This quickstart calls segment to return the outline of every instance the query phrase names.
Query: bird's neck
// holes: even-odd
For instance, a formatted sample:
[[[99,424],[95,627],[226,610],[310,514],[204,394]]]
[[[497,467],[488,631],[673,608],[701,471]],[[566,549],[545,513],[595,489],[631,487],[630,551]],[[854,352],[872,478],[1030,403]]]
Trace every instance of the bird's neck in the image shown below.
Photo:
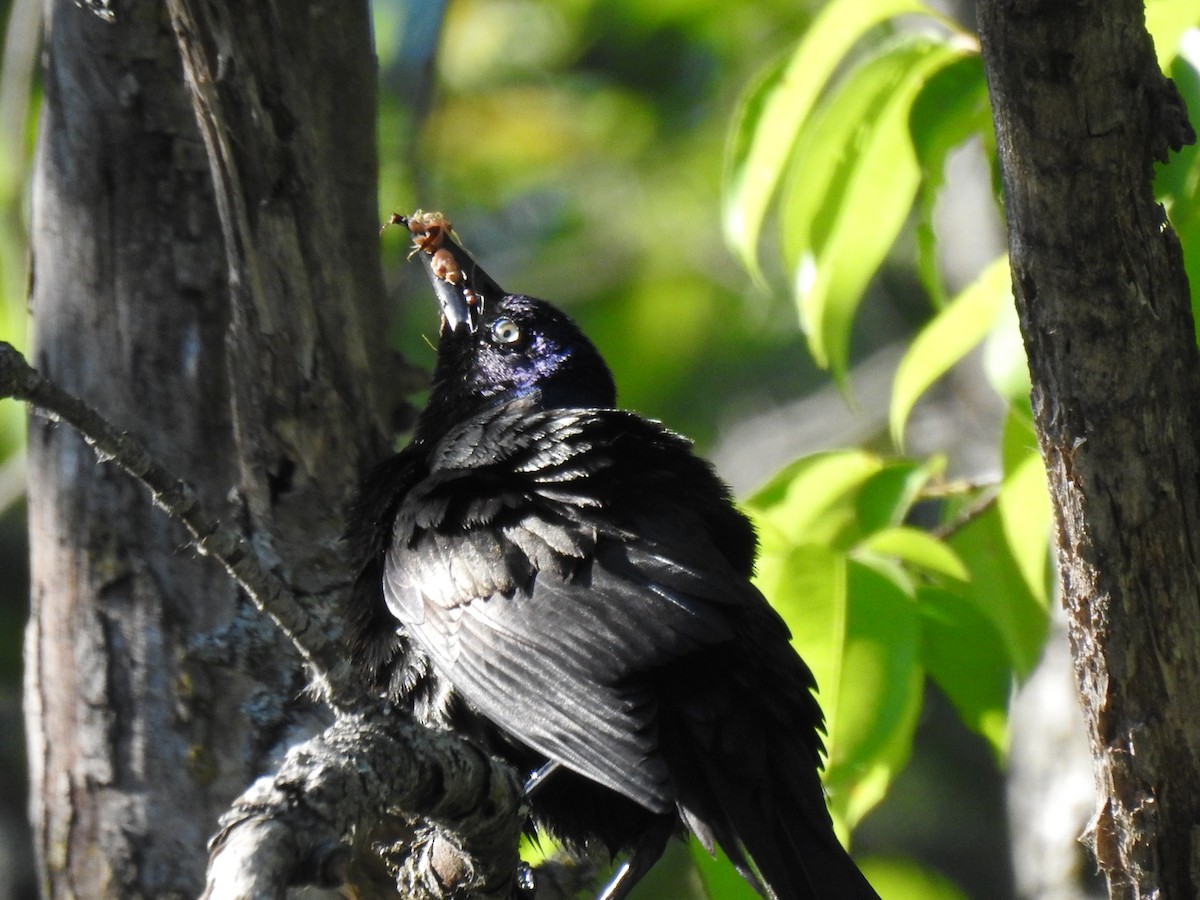
[[[484,414],[490,409],[498,409],[514,401],[521,400],[530,414],[547,410],[579,408],[591,409],[615,407],[615,393],[610,379],[598,384],[592,381],[566,377],[550,377],[520,388],[488,392],[463,383],[439,380],[435,384],[428,403],[418,418],[416,436],[431,440],[441,436],[451,427],[467,419]]]

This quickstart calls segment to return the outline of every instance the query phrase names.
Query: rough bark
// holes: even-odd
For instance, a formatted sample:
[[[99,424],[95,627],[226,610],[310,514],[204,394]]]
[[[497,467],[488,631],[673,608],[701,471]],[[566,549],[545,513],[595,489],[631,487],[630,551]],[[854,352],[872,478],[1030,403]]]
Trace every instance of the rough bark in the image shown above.
[[[243,266],[232,269],[209,163],[182,78],[178,46],[162,4],[123,2],[111,24],[65,0],[47,0],[47,69],[34,192],[33,267],[34,358],[39,368],[148,442],[154,455],[188,477],[207,506],[241,525],[281,578],[320,615],[346,579],[336,554],[343,504],[365,463],[383,449],[384,412],[371,378],[382,354],[375,213],[373,60],[366,3],[292,3],[279,15],[272,4],[223,5],[243,17],[243,52],[288,71],[251,100],[259,131],[242,135],[255,166],[244,166],[237,190],[257,241],[253,290]],[[140,484],[102,464],[72,431],[35,418],[30,425],[29,472],[34,611],[27,637],[27,701],[34,817],[46,896],[195,897],[204,886],[205,843],[230,800],[266,767],[277,745],[303,724],[305,677],[289,644],[238,595],[224,570],[188,550],[186,532],[150,504]],[[247,66],[242,56],[226,56],[218,82]]]
[[[152,493],[156,505],[185,525],[197,549],[221,563],[263,613],[275,621],[297,648],[338,712],[335,722],[315,738],[292,746],[278,771],[255,782],[233,804],[211,843],[206,896],[223,900],[282,898],[293,883],[335,886],[349,880],[357,897],[394,896],[397,886],[411,899],[469,895],[494,900],[512,896],[524,797],[515,772],[455,735],[422,727],[382,699],[366,695],[337,658],[338,644],[328,641],[296,597],[261,561],[247,539],[214,518],[188,485],[166,470],[134,436],[116,430],[102,415],[34,370],[13,346],[0,341],[0,397],[27,401],[40,415],[75,428],[101,460],[113,462]],[[545,893],[539,880],[539,897],[569,897],[589,866],[574,866],[572,872],[558,872],[549,885],[559,892]]]
[[[336,887],[349,880],[358,898],[403,896],[412,900],[440,900],[445,897],[470,897],[476,900],[506,900],[513,896],[522,816],[517,812],[524,800],[521,783],[510,768],[449,733],[434,733],[387,708],[341,717],[320,736],[293,748],[276,774],[260,779],[245,792],[226,816],[214,843],[205,897],[214,900],[282,900],[289,884],[300,882]],[[385,816],[392,803],[421,814],[423,823]]]
[[[1014,290],[1033,380],[1033,405],[1056,512],[1058,555],[1068,627],[1095,766],[1099,804],[1088,837],[1114,897],[1190,898],[1200,895],[1200,768],[1200,372],[1179,245],[1151,191],[1152,164],[1193,137],[1177,94],[1157,68],[1139,0],[980,0],[979,18],[1002,167]]]

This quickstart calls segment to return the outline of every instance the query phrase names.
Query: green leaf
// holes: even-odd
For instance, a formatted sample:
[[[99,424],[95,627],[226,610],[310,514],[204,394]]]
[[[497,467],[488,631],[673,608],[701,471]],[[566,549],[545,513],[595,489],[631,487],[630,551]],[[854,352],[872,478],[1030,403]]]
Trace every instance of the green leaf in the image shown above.
[[[1200,24],[1200,12],[1194,0],[1147,0],[1145,6],[1146,26],[1154,41],[1158,62],[1161,69],[1166,72],[1179,53],[1183,35],[1187,30]]]
[[[796,545],[807,543],[847,546],[855,539],[857,525],[854,497],[860,486],[883,467],[882,461],[875,455],[858,449],[815,454],[796,460],[778,473],[746,503],[747,512],[753,517],[759,530],[764,556],[777,546],[786,551]]]
[[[689,839],[689,850],[707,895],[715,900],[761,900],[760,896],[733,866],[719,846],[715,848],[716,856],[710,855],[694,836]]]
[[[1012,691],[1013,673],[1004,640],[993,623],[968,599],[961,594],[938,587],[924,586],[918,589],[917,598],[922,618],[922,663],[933,679],[950,700],[965,724],[989,741],[998,758],[1003,758],[1007,748],[1007,706]]]
[[[935,456],[923,463],[906,460],[888,460],[879,471],[867,478],[858,490],[855,500],[855,507],[861,534],[866,535],[883,528],[902,524],[923,489],[930,479],[945,469],[945,459],[939,456]]]
[[[920,568],[932,573],[964,582],[970,578],[970,574],[963,563],[949,546],[942,541],[922,530],[905,526],[878,531],[864,539],[856,550],[900,560],[908,565]]]
[[[1027,401],[1030,395],[1031,383],[1025,346],[1020,330],[1017,309],[1010,296],[1007,302],[1002,302],[992,328],[985,339],[982,354],[982,368],[990,384],[1001,397],[1011,401]]]
[[[794,274],[794,289],[810,349],[818,364],[828,367],[837,382],[843,383],[848,363],[850,328],[855,310],[871,278],[882,263],[911,210],[921,175],[908,126],[913,103],[924,84],[938,71],[964,56],[964,50],[946,41],[910,33],[879,48],[850,71],[802,131],[793,156],[790,177],[781,202],[785,263]]]
[[[789,69],[789,57],[784,57],[774,61],[758,74],[744,93],[736,109],[724,175],[722,224],[727,244],[756,282],[763,283],[763,277],[758,258],[758,244],[764,220],[795,138],[795,133],[787,130],[798,128],[820,86],[807,83],[808,90],[800,94],[789,90],[785,77]]]
[[[968,895],[946,877],[907,859],[875,857],[866,857],[858,860],[859,868],[884,900],[968,900]]]
[[[1016,676],[1023,679],[1037,665],[1049,626],[1049,610],[1045,597],[1045,576],[1037,585],[1026,573],[1032,569],[1030,556],[1020,563],[1015,553],[1029,553],[1026,541],[1046,540],[1046,531],[1034,516],[1025,522],[1034,534],[1015,550],[1009,539],[1009,529],[1001,516],[1001,502],[997,497],[996,502],[972,518],[947,538],[947,543],[971,572],[971,580],[962,584],[961,593],[996,629],[1001,638]],[[1023,497],[1027,486],[1021,480],[1015,497]],[[1006,480],[1000,495],[1010,486]],[[1020,473],[1023,479],[1028,477],[1023,468]],[[1014,503],[1012,512],[1019,512]]]
[[[1001,257],[989,265],[974,282],[957,295],[942,311],[919,332],[907,350],[896,371],[889,414],[889,421],[892,438],[897,446],[902,446],[904,427],[918,399],[936,380],[947,372],[987,335],[1002,305],[1011,302],[1011,285],[1007,257]]]
[[[762,554],[756,570],[755,583],[784,619],[792,633],[792,642],[812,671],[818,685],[823,709],[836,708],[840,692],[847,635],[848,608],[847,561],[844,554],[819,545],[805,544],[791,548],[786,554]]]
[[[929,12],[919,0],[836,0],[825,5],[788,61],[773,64],[748,91],[739,107],[728,156],[723,221],[728,242],[747,269],[758,276],[757,247],[763,221],[787,164],[794,142],[826,84],[854,44],[870,29],[900,14]]]
[[[918,195],[916,232],[918,252],[917,268],[922,282],[937,308],[945,306],[947,300],[937,263],[936,240],[933,224],[935,204],[944,182],[945,163],[950,152],[976,133],[991,135],[992,121],[985,77],[980,54],[973,53],[961,57],[933,74],[922,88],[914,103],[910,119],[911,134],[922,176]]]
[[[1050,564],[1049,559],[1053,516],[1045,471],[1032,421],[1021,413],[1018,405],[1012,405],[1006,419],[1002,436],[1002,458],[1004,470],[1004,481],[996,504],[1003,532],[1013,559],[1031,594],[1043,608],[1048,608],[1051,590],[1049,580]]]
[[[911,753],[912,738],[921,705],[924,674],[919,661],[920,632],[917,606],[910,595],[882,572],[851,559],[846,565],[848,598],[845,649],[839,661],[836,698],[818,694],[826,715],[828,760],[825,776],[831,811],[836,821],[851,829],[883,797],[892,779],[905,765]]]
[[[746,505],[763,539],[755,581],[791,628],[794,645],[813,671],[827,723],[828,781],[833,815],[843,833],[882,798],[892,778],[908,760],[924,676],[919,664],[919,615],[913,596],[912,578],[896,560],[944,573],[963,574],[950,551],[922,533],[898,526],[926,481],[942,467],[942,460],[885,462],[860,450],[818,454],[795,461],[778,475]],[[851,558],[846,553],[866,531],[875,532],[879,545],[859,545]]]
[[[885,574],[826,547],[806,545],[794,548],[786,557],[763,557],[756,581],[792,630],[794,646],[812,670],[818,686],[818,698],[825,715],[827,760],[825,775],[833,816],[844,834],[883,796],[891,780],[907,760],[921,698],[922,675],[918,665],[917,607],[910,596]]]

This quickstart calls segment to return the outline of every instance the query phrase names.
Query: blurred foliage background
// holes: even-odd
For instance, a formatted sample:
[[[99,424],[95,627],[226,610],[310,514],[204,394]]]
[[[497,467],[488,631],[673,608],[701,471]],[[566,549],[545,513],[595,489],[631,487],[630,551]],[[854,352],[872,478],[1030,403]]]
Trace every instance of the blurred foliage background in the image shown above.
[[[1049,514],[1030,421],[1024,364],[1010,303],[990,125],[969,0],[810,0],[660,0],[373,0],[380,74],[380,219],[420,207],[444,211],[476,257],[508,289],[543,296],[568,309],[601,348],[616,377],[623,403],[692,436],[744,499],[764,538],[759,583],[784,614],[818,677],[830,723],[828,781],[837,822],[885,898],[1008,898],[1016,895],[1004,767],[1021,735],[1008,718],[1015,687],[1034,672],[1050,622]],[[21,495],[24,410],[0,403],[0,721],[0,897],[34,897],[25,835],[19,653],[28,592]],[[6,25],[0,97],[0,338],[24,345],[28,163],[36,114],[39,0],[0,2]],[[382,234],[396,345],[412,364],[432,368],[437,317],[418,266],[407,265],[407,235],[397,227]],[[1150,0],[1160,61],[1179,83],[1196,117],[1199,11],[1183,0]],[[682,847],[639,889],[638,897],[751,896],[730,870]],[[1160,190],[1185,241],[1190,273],[1200,271],[1196,155],[1189,149],[1161,173]]]

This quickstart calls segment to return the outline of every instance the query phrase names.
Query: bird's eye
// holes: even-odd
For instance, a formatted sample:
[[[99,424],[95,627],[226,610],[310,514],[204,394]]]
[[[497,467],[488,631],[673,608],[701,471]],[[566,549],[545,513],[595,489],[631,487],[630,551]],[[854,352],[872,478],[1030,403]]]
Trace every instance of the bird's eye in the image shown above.
[[[514,344],[520,340],[522,335],[520,327],[512,320],[508,318],[503,317],[498,319],[491,325],[491,333],[495,341],[502,344],[510,345]]]

